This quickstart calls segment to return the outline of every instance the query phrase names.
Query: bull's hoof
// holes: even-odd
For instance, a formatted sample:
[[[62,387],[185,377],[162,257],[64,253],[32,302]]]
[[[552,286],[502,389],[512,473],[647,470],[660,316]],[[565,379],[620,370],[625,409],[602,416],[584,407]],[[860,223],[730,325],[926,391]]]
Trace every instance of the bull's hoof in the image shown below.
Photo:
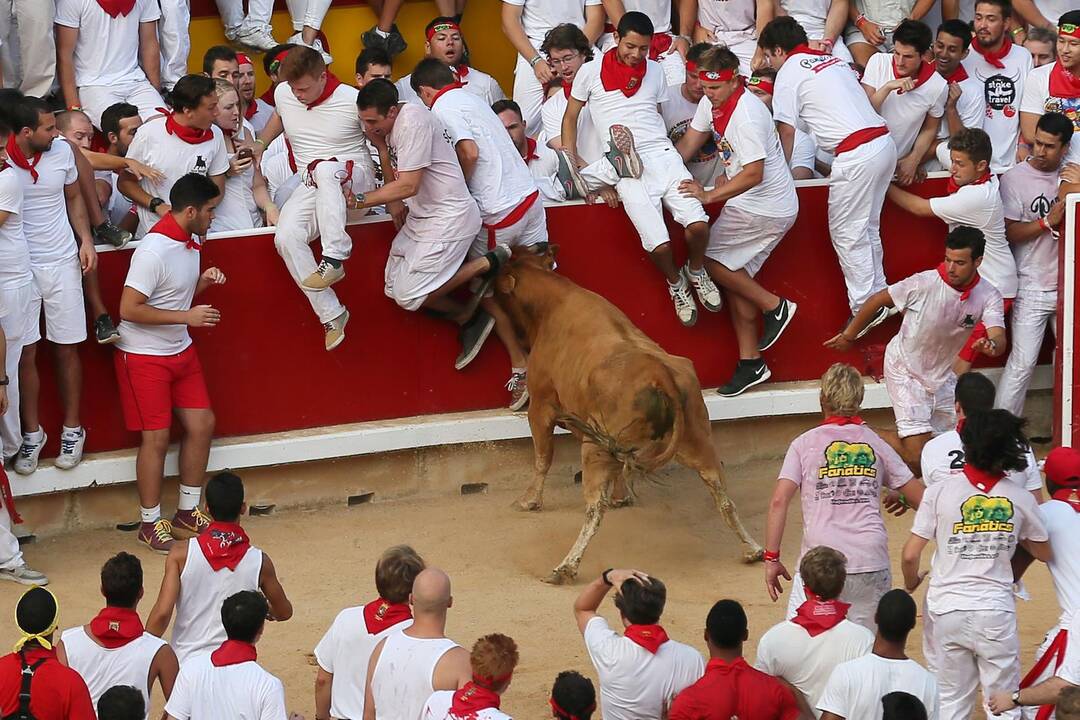
[[[556,585],[562,585],[574,578],[573,577],[573,573],[567,569],[555,569],[548,577],[541,579],[545,584]]]
[[[634,498],[629,495],[621,498],[612,499],[609,503],[610,509],[617,509],[625,507],[633,506],[635,502]]]
[[[743,557],[743,562],[747,564],[752,564],[763,560],[764,552],[763,548],[756,548],[758,549],[745,551]]]
[[[511,507],[515,510],[523,512],[538,512],[542,510],[542,501],[538,500],[530,500],[523,498],[512,503]]]

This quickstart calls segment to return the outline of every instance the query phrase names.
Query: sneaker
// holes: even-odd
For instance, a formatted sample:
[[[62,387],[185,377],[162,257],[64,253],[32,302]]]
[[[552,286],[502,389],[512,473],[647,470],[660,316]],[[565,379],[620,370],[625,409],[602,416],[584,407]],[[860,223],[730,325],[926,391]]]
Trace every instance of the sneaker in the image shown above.
[[[139,530],[137,540],[145,545],[153,551],[162,554],[167,554],[175,541],[172,534],[172,524],[167,520],[160,518],[154,522],[141,522]]]
[[[236,26],[238,27],[224,28],[224,35],[227,41],[231,42],[237,42],[241,31],[241,26]]]
[[[687,327],[693,326],[696,322],[697,318],[697,308],[690,289],[690,285],[685,277],[680,277],[680,281],[678,285],[673,286],[668,283],[668,290],[674,305],[676,314],[681,323]]]
[[[763,313],[763,332],[758,344],[758,351],[764,351],[774,345],[789,325],[797,310],[797,304],[781,297],[781,302],[774,310]]]
[[[694,290],[698,300],[709,312],[719,312],[723,306],[723,297],[711,278],[703,268],[699,274],[692,271],[687,264],[683,269],[683,274]]]
[[[507,245],[497,244],[494,248],[485,255],[491,266],[488,271],[479,276],[480,281],[471,297],[462,310],[463,316],[472,318],[483,298],[487,296],[493,284],[501,269],[512,258],[512,251]]]
[[[178,530],[198,535],[203,533],[209,526],[210,522],[210,518],[206,515],[197,507],[191,510],[177,510],[171,523],[173,528],[174,534]]]
[[[397,25],[393,24],[389,35],[386,39],[386,49],[391,58],[401,54],[408,48],[407,43],[399,30]],[[468,51],[466,45],[465,52],[467,58]]]
[[[115,343],[120,339],[120,335],[111,318],[108,314],[103,314],[94,321],[94,331],[97,344],[111,344]]]
[[[56,468],[63,470],[72,469],[82,461],[86,437],[86,430],[81,428],[77,431],[64,430],[61,435],[60,442],[60,452],[54,462]]]
[[[262,25],[245,27],[239,31],[233,39],[234,41],[253,49],[265,52],[271,50],[278,45],[277,41],[273,37],[268,26]]]
[[[304,46],[315,50],[319,52],[326,65],[330,65],[333,61],[333,56],[326,52],[321,40],[317,38],[311,43],[303,42],[302,33],[297,33],[288,40],[294,44]]]
[[[388,45],[388,37],[383,36],[377,32],[377,25],[376,25],[361,34],[361,42],[365,48],[375,48],[383,50],[389,54]],[[293,38],[289,38],[289,42],[296,42]],[[298,33],[294,37],[302,35]]]
[[[529,401],[526,372],[513,372],[505,387],[511,394],[511,402],[508,408],[515,412],[520,411]]]
[[[633,135],[630,129],[625,125],[615,124],[610,127],[609,132],[610,137],[609,149],[604,155],[614,167],[621,178],[640,178],[643,172],[641,160],[635,148]]]
[[[325,349],[329,351],[333,350],[345,340],[345,327],[350,317],[349,313],[346,309],[342,314],[330,321],[323,323],[325,334]]]
[[[586,184],[579,170],[564,150],[560,149],[556,151],[558,163],[556,178],[566,200],[585,199],[589,192]]]
[[[736,397],[750,388],[766,381],[771,377],[771,372],[763,360],[759,358],[755,360],[740,360],[735,371],[733,378],[726,384],[716,390],[719,395],[725,397]]]
[[[332,264],[324,257],[320,262],[315,271],[302,281],[303,287],[310,290],[319,291],[325,290],[345,277],[345,272],[342,264],[340,263],[336,266]]]
[[[455,370],[462,370],[475,359],[494,327],[495,323],[494,317],[482,310],[478,310],[468,322],[463,325],[459,333],[459,338],[462,348],[455,361]]]
[[[100,243],[110,245],[117,248],[121,248],[127,245],[133,238],[132,233],[122,229],[107,220],[100,225],[93,228],[93,234]]]
[[[49,581],[45,574],[30,568],[24,563],[17,567],[12,569],[0,569],[0,580],[6,580],[29,586],[43,586],[48,585]]]
[[[873,317],[863,330],[856,335],[856,340],[863,338],[866,335],[874,328],[881,324],[890,317],[891,313],[890,312],[891,308],[882,307]]]
[[[36,442],[31,441],[28,435],[23,434],[23,440],[14,462],[14,469],[17,474],[24,475],[29,475],[35,472],[38,467],[39,457],[48,437],[43,431],[40,441]]]

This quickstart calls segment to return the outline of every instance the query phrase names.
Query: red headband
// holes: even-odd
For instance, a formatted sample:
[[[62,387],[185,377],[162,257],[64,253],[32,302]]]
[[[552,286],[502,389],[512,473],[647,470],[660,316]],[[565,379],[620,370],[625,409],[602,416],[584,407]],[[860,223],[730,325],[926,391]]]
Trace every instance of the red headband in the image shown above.
[[[250,64],[248,65],[253,65],[253,63],[248,55],[239,51],[236,55],[239,65]]]
[[[281,63],[285,58],[291,50],[291,49],[284,50],[278,53],[274,58],[270,65],[270,73],[277,73]]]
[[[426,37],[429,42],[436,33],[446,31],[456,31],[461,32],[460,26],[454,22],[442,22],[434,25],[426,31]]]
[[[581,720],[579,716],[573,714],[561,708],[553,697],[549,698],[549,703],[552,709],[561,717],[566,718],[566,720]],[[595,711],[596,706],[595,701],[590,707],[585,710],[586,715],[590,714]]]
[[[1072,23],[1063,23],[1058,26],[1058,34],[1080,39],[1080,26]]]
[[[748,81],[748,86],[756,87],[770,95],[774,94],[774,83],[767,79],[755,76],[753,76]]]
[[[697,72],[699,80],[706,82],[713,82],[730,81],[738,74],[738,69],[728,69],[716,71],[702,69]]]

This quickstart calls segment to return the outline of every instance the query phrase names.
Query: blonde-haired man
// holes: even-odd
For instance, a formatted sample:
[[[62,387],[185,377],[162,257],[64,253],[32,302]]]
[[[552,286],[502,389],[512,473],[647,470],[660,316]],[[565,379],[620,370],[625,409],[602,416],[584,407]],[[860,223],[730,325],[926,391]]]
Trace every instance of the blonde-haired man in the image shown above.
[[[888,540],[878,499],[883,489],[898,491],[910,506],[917,506],[925,489],[897,453],[858,416],[863,398],[863,379],[851,365],[836,363],[822,377],[820,404],[825,421],[794,439],[787,452],[768,511],[765,548],[765,577],[767,590],[774,602],[782,591],[781,578],[792,579],[779,556],[789,504],[796,493],[800,493],[804,526],[800,557],[814,546],[826,545],[842,552],[847,558],[847,580],[841,600],[851,604],[850,619],[874,631],[874,612],[880,597],[892,587]],[[786,617],[793,618],[807,598],[800,575],[795,574]]]

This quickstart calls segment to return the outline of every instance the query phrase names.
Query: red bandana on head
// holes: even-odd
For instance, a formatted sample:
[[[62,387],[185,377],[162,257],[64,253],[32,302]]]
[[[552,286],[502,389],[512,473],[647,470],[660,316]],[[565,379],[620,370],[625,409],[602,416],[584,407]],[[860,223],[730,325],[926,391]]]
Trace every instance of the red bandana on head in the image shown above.
[[[969,77],[965,69],[962,64],[958,64],[957,67],[951,75],[947,76],[943,75],[943,78],[949,83],[959,83],[968,79]]]
[[[1049,93],[1051,97],[1067,99],[1072,99],[1080,97],[1080,77],[1067,70],[1058,59],[1054,64],[1050,72],[1049,83]]]
[[[186,143],[191,144],[200,144],[212,140],[213,134],[210,128],[203,130],[194,127],[184,126],[175,119],[176,113],[160,107],[156,110],[166,116],[166,129],[168,134],[174,135]]]
[[[935,74],[935,63],[931,62],[923,62],[920,67],[917,75],[914,79],[914,85],[912,91],[918,88],[928,80]],[[898,79],[901,77],[896,66],[895,57],[892,66],[894,78]],[[899,93],[904,93],[902,89]]]
[[[438,90],[433,97],[431,103],[430,107],[434,107],[435,103],[446,93],[452,90],[462,88],[465,86],[460,82],[453,82]]]
[[[250,542],[246,533],[239,524],[214,521],[198,538],[198,543],[208,563],[215,572],[225,568],[234,571],[250,547]]]
[[[21,149],[16,142],[16,134],[13,132],[8,135],[6,146],[7,156],[15,166],[29,172],[33,183],[36,184],[39,178],[36,166],[40,161],[43,154],[39,152],[34,154],[33,158],[28,160]]]
[[[747,83],[748,87],[757,88],[770,95],[774,95],[774,84],[771,80],[762,77],[752,76]]]
[[[426,31],[426,38],[429,43],[438,32],[450,32],[455,31],[459,33],[461,32],[460,26],[456,22],[450,21],[446,21],[434,25]]]
[[[950,175],[947,181],[947,193],[950,195],[955,194],[962,187],[956,183],[954,178]],[[979,185],[984,184],[990,181],[991,175],[989,170],[975,180],[968,184],[971,185]]]
[[[969,298],[974,287],[979,283],[981,277],[977,272],[969,283],[961,287],[955,287],[949,281],[947,270],[944,261],[937,268],[940,277],[945,283],[961,294],[960,301],[965,301]],[[962,426],[958,425],[958,432]]]
[[[846,618],[850,605],[835,599],[823,601],[807,588],[805,592],[807,599],[804,603],[800,605],[795,616],[791,621],[805,629],[812,638],[834,627]]]
[[[180,227],[173,215],[169,213],[159,220],[150,230],[151,233],[157,233],[163,235],[179,242],[183,242],[188,249],[201,250],[202,244],[196,236]]]
[[[526,137],[526,153],[523,159],[528,163],[539,158],[539,156],[536,151],[537,146],[537,142],[535,139]]]
[[[624,631],[624,636],[640,646],[652,654],[656,653],[660,646],[669,640],[669,638],[664,628],[657,624],[641,625],[637,624],[633,624],[626,627]]]
[[[236,55],[239,67],[246,64],[254,66],[253,62],[247,54],[241,52],[237,52]]]
[[[616,48],[613,48],[603,55],[600,73],[601,81],[605,91],[612,91],[619,90],[627,97],[632,97],[640,88],[647,69],[647,62],[643,60],[639,65],[632,66],[626,65],[619,61]]]
[[[142,636],[144,632],[144,626],[136,611],[128,608],[106,607],[100,611],[90,623],[90,630],[94,637],[107,649],[115,649],[121,647]]]
[[[219,667],[257,661],[257,654],[256,647],[252,644],[234,640],[226,640],[219,648],[211,653],[211,662],[215,667]]]
[[[413,617],[410,606],[403,603],[392,603],[380,597],[374,601],[367,603],[363,609],[365,624],[368,633],[374,635]]]
[[[981,470],[969,464],[965,463],[963,472],[968,481],[977,489],[983,492],[991,492],[998,482],[1005,476],[1005,472],[999,473],[992,473]]]
[[[549,700],[549,705],[555,713],[557,717],[563,720],[581,720],[581,717],[570,712],[562,708],[552,696]],[[596,710],[596,704],[594,701],[589,707],[581,711],[584,716],[590,716]]]
[[[822,425],[837,425],[841,426],[850,425],[863,425],[864,423],[863,419],[859,416],[855,415],[856,416],[830,416],[825,418]]]
[[[999,50],[995,52],[984,49],[980,44],[977,38],[972,38],[971,48],[979,54],[992,66],[1001,69],[1006,67],[1002,59],[1010,53],[1013,44],[1010,37],[1006,34]]]
[[[127,16],[134,8],[137,0],[97,0],[97,3],[103,11],[113,18],[120,16]]]
[[[311,110],[326,101],[342,83],[333,73],[326,72],[326,84],[323,91],[315,100],[306,106],[306,110]]]
[[[718,107],[712,107],[712,123],[714,131],[720,136],[723,137],[732,115],[740,99],[745,91],[745,87],[740,83],[727,99]]]
[[[500,705],[500,698],[499,694],[490,689],[477,684],[475,680],[467,683],[454,693],[449,715],[456,720],[475,720],[482,709],[498,709]]]

